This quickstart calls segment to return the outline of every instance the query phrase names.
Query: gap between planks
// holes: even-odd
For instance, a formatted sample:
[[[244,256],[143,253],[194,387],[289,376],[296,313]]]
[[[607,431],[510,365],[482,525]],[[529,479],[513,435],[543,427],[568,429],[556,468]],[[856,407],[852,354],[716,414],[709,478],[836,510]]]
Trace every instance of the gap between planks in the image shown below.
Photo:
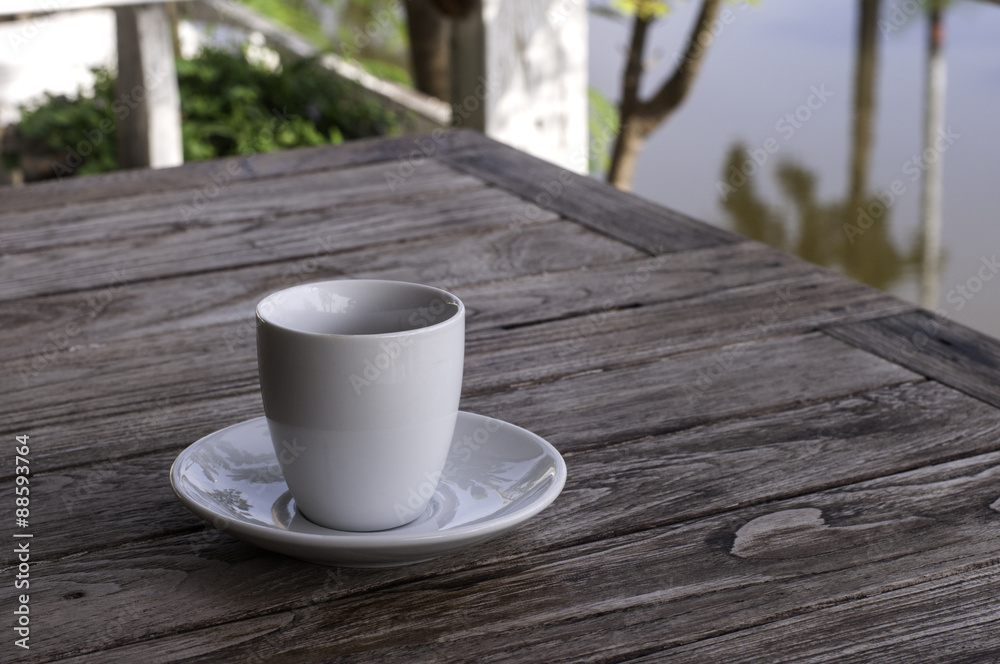
[[[921,309],[852,323],[824,325],[820,330],[844,342],[934,379],[994,407],[1000,408],[1000,341],[946,318]]]

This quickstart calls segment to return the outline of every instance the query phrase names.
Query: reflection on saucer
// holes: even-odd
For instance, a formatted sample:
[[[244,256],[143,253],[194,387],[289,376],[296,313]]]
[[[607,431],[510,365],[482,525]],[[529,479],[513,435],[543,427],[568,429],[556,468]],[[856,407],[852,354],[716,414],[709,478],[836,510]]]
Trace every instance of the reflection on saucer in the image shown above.
[[[200,517],[230,534],[270,550],[318,563],[346,566],[391,566],[427,560],[491,538],[531,518],[554,501],[564,486],[567,468],[558,452],[541,437],[511,424],[460,411],[446,469],[428,508],[413,522],[390,530],[360,533],[331,530],[312,523],[298,511],[275,458],[266,422],[263,417],[243,422],[206,436],[180,453],[171,470],[171,483],[179,499]]]

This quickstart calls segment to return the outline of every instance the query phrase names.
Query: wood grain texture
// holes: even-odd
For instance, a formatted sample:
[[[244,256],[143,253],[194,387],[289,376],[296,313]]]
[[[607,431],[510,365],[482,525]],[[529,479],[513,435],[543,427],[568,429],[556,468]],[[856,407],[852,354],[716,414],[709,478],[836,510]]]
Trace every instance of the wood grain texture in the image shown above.
[[[106,286],[111,274],[124,273],[124,282],[202,271],[212,271],[291,258],[306,258],[332,251],[388,241],[399,242],[430,235],[506,227],[509,223],[509,211],[518,199],[492,188],[484,188],[471,181],[472,189],[444,173],[437,188],[415,178],[409,195],[386,195],[383,186],[370,191],[369,202],[342,206],[331,200],[287,213],[252,207],[239,213],[226,212],[227,207],[217,208],[222,218],[203,223],[183,224],[180,208],[169,208],[164,226],[149,233],[130,232],[124,220],[85,242],[74,242],[72,233],[41,251],[13,252],[6,256],[5,269],[14,277],[0,285],[0,298],[5,299]]]
[[[18,661],[543,662],[700,661],[983,661],[997,651],[994,571],[1000,564],[1000,411],[991,393],[1000,356],[994,342],[945,323],[909,356],[904,347],[929,320],[913,306],[796,259],[550,167],[469,132],[447,133],[401,182],[385,180],[421,153],[413,137],[255,156],[189,220],[179,209],[225,162],[154,172],[130,172],[0,192],[0,364],[0,433],[32,435],[32,649]],[[542,514],[490,543],[414,566],[381,570],[328,569],[261,551],[203,524],[174,499],[166,479],[170,462],[188,444],[220,427],[260,415],[252,319],[253,305],[262,295],[301,280],[345,276],[430,282],[459,293],[469,308],[464,409],[504,419],[538,432],[562,450],[570,472],[564,494]],[[11,449],[0,446],[0,494],[12,483]],[[0,607],[14,603],[14,587],[0,584]]]
[[[300,258],[276,261],[228,270],[223,278],[213,271],[120,285],[112,276],[104,288],[12,301],[0,308],[0,324],[18,332],[17,342],[0,348],[0,360],[12,360],[16,372],[26,369],[30,375],[55,361],[56,353],[85,349],[89,343],[103,343],[180,329],[226,324],[234,328],[217,340],[227,349],[236,344],[253,343],[253,331],[241,323],[252,319],[256,302],[269,293],[301,282],[346,277],[391,279],[420,282],[451,289],[463,288],[472,281],[518,283],[521,277],[576,269],[580,259],[599,270],[602,265],[637,258],[639,252],[568,222],[550,219],[516,231],[504,227],[475,233],[437,234],[397,243],[378,241],[352,249],[330,244]],[[518,300],[496,297],[481,307],[486,316],[470,311],[469,328],[474,329],[498,324],[499,308],[507,305],[513,315]],[[50,343],[55,349],[51,360],[31,362]],[[519,320],[538,311],[526,308]]]
[[[377,178],[381,171],[379,166],[364,166],[349,170],[308,174],[295,178],[279,178],[248,182],[235,182],[226,187],[216,189],[214,197],[201,196],[201,189],[187,189],[77,205],[52,211],[43,209],[9,216],[0,230],[0,247],[11,255],[105,242],[127,238],[156,238],[199,228],[251,220],[275,220],[308,212],[331,211],[373,204],[383,201],[415,200],[473,189],[482,189],[481,183],[470,177],[456,177],[453,171],[430,164],[407,182],[397,185],[391,190]]]
[[[709,516],[733,509],[801,495],[913,469],[928,464],[1000,449],[1000,416],[994,409],[932,381],[891,386],[802,407],[797,407],[656,436],[644,436],[617,444],[565,452],[571,475],[562,499],[550,509],[549,535],[558,546],[567,546]],[[176,454],[200,434],[192,431],[188,440],[178,433],[162,435],[174,445],[159,453],[140,447],[115,459],[99,459],[58,470],[43,466],[34,480],[37,492],[55,498],[42,503],[34,515],[35,532],[44,539],[48,561],[76,553],[202,530],[203,524],[178,503],[164,480]],[[500,544],[506,556],[518,555],[517,548]],[[781,466],[785,472],[777,476],[771,469]],[[633,500],[634,495],[646,496],[640,503]]]
[[[437,236],[406,242],[404,252],[390,252],[382,242],[352,250],[320,252],[308,257],[231,270],[225,280],[210,272],[131,284],[111,282],[103,289],[11,302],[0,309],[0,324],[17,331],[19,342],[0,348],[0,360],[9,360],[23,388],[70,352],[85,352],[89,343],[104,343],[172,330],[224,324],[232,327],[216,339],[231,352],[236,345],[253,344],[253,307],[268,292],[303,281],[347,276],[424,282],[456,291],[467,304],[470,343],[526,355],[507,364],[507,372],[534,371],[537,364],[529,346],[539,344],[561,357],[594,334],[613,336],[650,320],[649,328],[621,339],[640,352],[644,338],[654,353],[668,339],[670,345],[720,343],[807,328],[833,320],[857,320],[913,307],[881,293],[825,273],[815,276],[802,261],[771,259],[782,254],[759,251],[759,244],[736,245],[661,258],[635,260],[636,251],[563,221],[551,221],[516,230],[505,228],[474,235],[460,235],[444,246]],[[731,264],[748,268],[731,272],[723,268]],[[587,269],[574,268],[583,259]]]
[[[510,561],[489,545],[436,563],[386,570],[332,570],[272,556],[217,536],[179,536],[67,558],[50,564],[38,580],[39,615],[78,616],[60,627],[41,621],[39,651],[55,657],[73,643],[79,652],[123,646],[159,637],[263,615],[291,612],[294,617],[283,630],[192,662],[245,657],[254,651],[291,662],[343,657],[355,661],[512,661],[605,661],[650,654],[841,604],[971,572],[997,562],[999,513],[990,507],[1000,494],[1000,453],[995,452],[789,499],[743,508],[686,522],[562,548],[552,548],[561,530],[550,531],[551,515],[544,515],[511,538],[523,555]],[[750,528],[762,542],[741,556],[735,541]],[[85,624],[88,615],[98,615],[121,630],[94,630]],[[586,522],[561,521],[570,531]],[[810,520],[793,518],[804,511]]]
[[[525,323],[508,328],[488,329],[467,338],[467,351],[473,355],[488,350],[487,365],[479,371],[489,382],[484,385],[475,377],[466,382],[467,393],[504,384],[514,387],[559,376],[640,363],[650,358],[716,346],[715,360],[685,377],[689,382],[703,384],[716,372],[725,370],[741,352],[740,344],[762,338],[809,330],[828,320],[864,319],[891,310],[907,310],[911,306],[843,280],[822,275],[808,275],[718,290],[710,294],[658,303],[654,295],[645,304],[641,295],[636,301],[624,298],[610,307],[608,300],[592,300],[594,308],[543,324]]]
[[[873,320],[827,327],[825,331],[831,335],[939,381],[1000,408],[1000,341],[946,318],[921,310]]]
[[[581,446],[601,447],[639,436],[661,434],[708,423],[837,397],[919,379],[915,374],[829,339],[823,335],[815,333],[783,337],[771,337],[743,344],[729,360],[719,349],[706,349],[675,355],[642,364],[611,369],[589,371],[550,382],[529,385],[463,399],[464,409],[516,423],[540,434],[562,450],[571,451]],[[836,363],[841,370],[818,382],[813,377],[830,363]]]
[[[203,630],[197,630],[157,639],[155,648],[151,652],[145,643],[104,650],[88,655],[66,657],[58,660],[67,664],[99,661],[103,664],[134,664],[138,661],[148,664],[171,664],[202,656],[212,657],[221,651],[243,642],[260,640],[278,632],[290,623],[294,616],[289,613],[279,613],[248,620],[244,620]],[[240,659],[247,662],[262,661],[251,653]],[[115,625],[112,630],[120,628]]]
[[[714,246],[741,241],[738,236],[618,190],[592,178],[570,172],[482,136],[475,144],[443,153],[436,158],[454,167],[519,195],[526,200],[519,215],[526,221],[543,209],[555,211],[583,225],[632,245],[653,255]]]
[[[724,330],[718,337],[689,330],[673,346],[658,335],[639,335],[634,323],[643,319],[629,316],[642,309],[624,309],[607,325],[586,325],[580,333],[580,320],[559,320],[545,324],[558,331],[553,354],[534,352],[530,345],[520,347],[520,365],[506,366],[512,354],[499,340],[480,345],[471,331],[464,389],[466,409],[500,417],[517,403],[534,402],[528,412],[551,412],[552,407],[574,412],[582,406],[587,418],[609,418],[598,430],[606,432],[636,413],[628,431],[640,430],[654,415],[669,414],[670,427],[692,426],[719,412],[742,412],[747,403],[759,406],[801,394],[813,399],[915,378],[914,374],[822,335],[770,337],[767,330],[748,333],[743,324],[723,324],[730,317],[724,309],[715,309],[716,325],[701,314],[699,325]],[[10,433],[53,420],[70,429],[50,433],[46,448],[39,453],[70,464],[73,450],[88,454],[85,435],[106,441],[106,445],[131,444],[131,440],[106,430],[111,425],[130,431],[130,424],[160,409],[149,404],[165,403],[176,409],[201,400],[245,397],[248,404],[259,404],[253,323],[244,321],[156,333],[88,346],[65,354],[18,383],[0,385],[6,415],[0,427]],[[815,351],[840,359],[853,371],[817,384],[810,376],[826,359],[809,355]],[[760,384],[761,370],[771,364],[794,375],[773,385]],[[635,340],[628,344],[617,331],[620,326],[631,329]],[[786,321],[770,334],[785,334],[794,324]],[[613,352],[616,345],[637,353],[635,358]],[[580,344],[602,349],[601,353],[579,353]],[[216,427],[231,421],[223,411],[216,419]],[[664,410],[650,411],[646,404],[662,402]],[[83,393],[72,388],[83,381],[90,387]],[[619,413],[607,409],[624,400]],[[634,400],[648,388],[647,398]],[[762,297],[774,299],[769,288]],[[513,411],[505,419],[524,415]]]
[[[913,662],[968,663],[995,664],[1000,657],[1000,564],[989,564],[980,569],[818,609],[814,611],[629,661],[638,664],[667,661],[677,664],[728,661],[767,664],[778,662],[814,663],[821,662],[908,664]]]

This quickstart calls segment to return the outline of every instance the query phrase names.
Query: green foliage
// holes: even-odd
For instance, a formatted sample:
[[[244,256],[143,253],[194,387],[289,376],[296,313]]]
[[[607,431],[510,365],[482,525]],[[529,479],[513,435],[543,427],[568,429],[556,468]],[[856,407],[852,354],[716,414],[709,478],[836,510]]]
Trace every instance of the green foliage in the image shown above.
[[[100,127],[114,127],[115,115],[113,110],[115,79],[107,70],[95,70],[94,95],[86,97],[71,98],[65,95],[45,94],[42,101],[33,109],[22,108],[22,117],[17,131],[27,144],[37,150],[51,152],[61,155],[71,150],[86,157],[76,171],[80,175],[114,170],[117,166],[116,149],[113,137],[107,138]]]
[[[181,90],[185,160],[194,160],[238,154],[247,154],[329,142],[338,143],[345,139],[396,133],[395,119],[375,103],[358,97],[309,59],[286,63],[278,73],[250,65],[242,57],[211,49],[195,59],[178,62],[178,79]]]
[[[330,45],[349,59],[406,53],[409,42],[405,12],[398,10],[403,6],[393,0],[351,0],[341,5],[339,13],[338,43]]]
[[[338,143],[346,139],[399,133],[396,118],[373,101],[364,99],[310,60],[294,60],[274,72],[248,63],[243,55],[208,49],[192,60],[178,60],[177,71],[181,100],[184,159],[188,161],[277,150],[301,146]],[[48,95],[34,109],[24,109],[18,132],[29,145],[58,154],[64,164],[73,150],[85,159],[76,172],[82,174],[112,170],[117,167],[114,124],[116,117],[128,112],[128,98],[115,99],[115,76],[106,70],[95,70],[96,82],[93,94],[79,94],[76,98]]]
[[[623,14],[631,16],[637,16],[646,21],[654,20],[667,14],[670,10],[670,6],[662,0],[612,0],[612,6]]]
[[[588,152],[588,168],[591,173],[604,173],[610,168],[610,147],[619,132],[619,115],[617,107],[604,95],[597,88],[590,86],[588,90],[588,124],[590,140],[590,148]]]
[[[269,17],[298,33],[320,48],[328,47],[329,43],[321,28],[316,16],[312,14],[304,0],[240,0],[241,3],[246,5],[259,13]]]
[[[393,0],[321,0],[334,9],[336,17],[336,35],[332,37],[324,33],[317,15],[306,0],[239,0],[242,4],[298,33],[322,50],[338,52],[351,60],[357,59],[365,69],[378,76],[409,85],[409,75],[403,67],[382,62],[387,56],[404,53],[409,49],[405,13],[397,10],[401,5]]]
[[[637,16],[648,22],[668,15],[672,10],[671,0],[611,0],[611,7],[594,6],[590,8],[591,12],[609,18],[616,12],[620,15],[632,17]],[[739,4],[756,7],[760,5],[760,0],[727,0],[732,4]]]

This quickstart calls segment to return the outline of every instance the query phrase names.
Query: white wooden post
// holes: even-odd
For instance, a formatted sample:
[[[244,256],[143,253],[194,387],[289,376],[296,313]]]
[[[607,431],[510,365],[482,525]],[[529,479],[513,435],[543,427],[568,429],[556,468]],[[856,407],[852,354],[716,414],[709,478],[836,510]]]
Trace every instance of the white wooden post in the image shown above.
[[[453,122],[458,125],[477,129],[498,140],[577,172],[586,172],[588,167],[587,78],[587,8],[585,0],[480,0],[467,16],[454,22],[452,33],[452,94]]]
[[[117,130],[119,166],[123,168],[149,167],[158,168],[183,164],[180,103],[169,17],[163,5],[150,5],[116,7],[118,58],[118,72],[115,109],[118,123]]]

